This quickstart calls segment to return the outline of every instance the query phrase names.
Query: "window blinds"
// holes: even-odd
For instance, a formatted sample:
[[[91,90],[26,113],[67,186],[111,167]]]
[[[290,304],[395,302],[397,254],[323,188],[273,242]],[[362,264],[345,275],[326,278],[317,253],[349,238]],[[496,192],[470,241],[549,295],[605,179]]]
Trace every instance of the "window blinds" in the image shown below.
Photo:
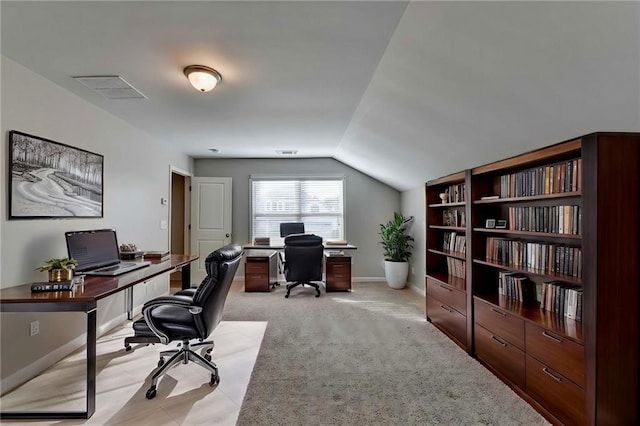
[[[344,178],[285,178],[251,177],[251,193],[252,209],[251,213],[252,231],[252,239],[256,237],[270,237],[272,241],[280,239],[279,224],[283,222],[303,222],[305,226],[305,232],[319,235],[325,240],[344,240],[344,204],[343,200],[344,184]]]

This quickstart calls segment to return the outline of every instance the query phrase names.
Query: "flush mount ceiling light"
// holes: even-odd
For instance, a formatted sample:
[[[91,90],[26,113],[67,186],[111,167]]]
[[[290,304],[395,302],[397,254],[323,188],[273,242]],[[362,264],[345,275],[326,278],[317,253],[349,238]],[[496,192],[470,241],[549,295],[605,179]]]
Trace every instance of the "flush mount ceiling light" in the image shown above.
[[[195,89],[201,92],[208,92],[214,89],[218,83],[223,79],[219,72],[212,68],[200,65],[190,65],[185,68],[183,72]]]

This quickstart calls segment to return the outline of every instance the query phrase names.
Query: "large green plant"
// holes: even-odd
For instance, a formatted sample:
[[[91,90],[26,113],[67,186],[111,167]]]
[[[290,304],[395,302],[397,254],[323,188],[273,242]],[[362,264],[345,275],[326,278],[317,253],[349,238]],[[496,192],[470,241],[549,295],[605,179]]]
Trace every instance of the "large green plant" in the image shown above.
[[[409,217],[404,217],[400,212],[394,212],[394,218],[386,224],[381,224],[379,234],[382,240],[381,243],[384,249],[384,254],[385,260],[397,262],[406,262],[412,255],[411,251],[413,247],[411,243],[415,239],[406,233],[409,223],[413,220],[413,216]]]

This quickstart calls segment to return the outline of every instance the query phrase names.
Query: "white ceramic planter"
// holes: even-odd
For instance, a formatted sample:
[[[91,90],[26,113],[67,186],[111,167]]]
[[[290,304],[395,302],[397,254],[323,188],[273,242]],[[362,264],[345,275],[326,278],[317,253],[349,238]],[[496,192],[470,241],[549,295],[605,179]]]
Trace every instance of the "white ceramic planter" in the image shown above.
[[[409,268],[409,262],[395,262],[384,260],[385,277],[389,287],[396,289],[401,289],[405,287],[406,281],[408,276]]]

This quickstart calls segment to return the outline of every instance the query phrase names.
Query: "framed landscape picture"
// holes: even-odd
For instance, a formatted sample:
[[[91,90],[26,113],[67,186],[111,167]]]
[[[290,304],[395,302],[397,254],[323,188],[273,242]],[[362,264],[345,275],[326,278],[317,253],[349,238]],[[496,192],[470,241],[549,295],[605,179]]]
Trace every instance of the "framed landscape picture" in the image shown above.
[[[9,219],[79,218],[103,217],[103,156],[98,154],[39,137],[12,130],[9,135]]]

